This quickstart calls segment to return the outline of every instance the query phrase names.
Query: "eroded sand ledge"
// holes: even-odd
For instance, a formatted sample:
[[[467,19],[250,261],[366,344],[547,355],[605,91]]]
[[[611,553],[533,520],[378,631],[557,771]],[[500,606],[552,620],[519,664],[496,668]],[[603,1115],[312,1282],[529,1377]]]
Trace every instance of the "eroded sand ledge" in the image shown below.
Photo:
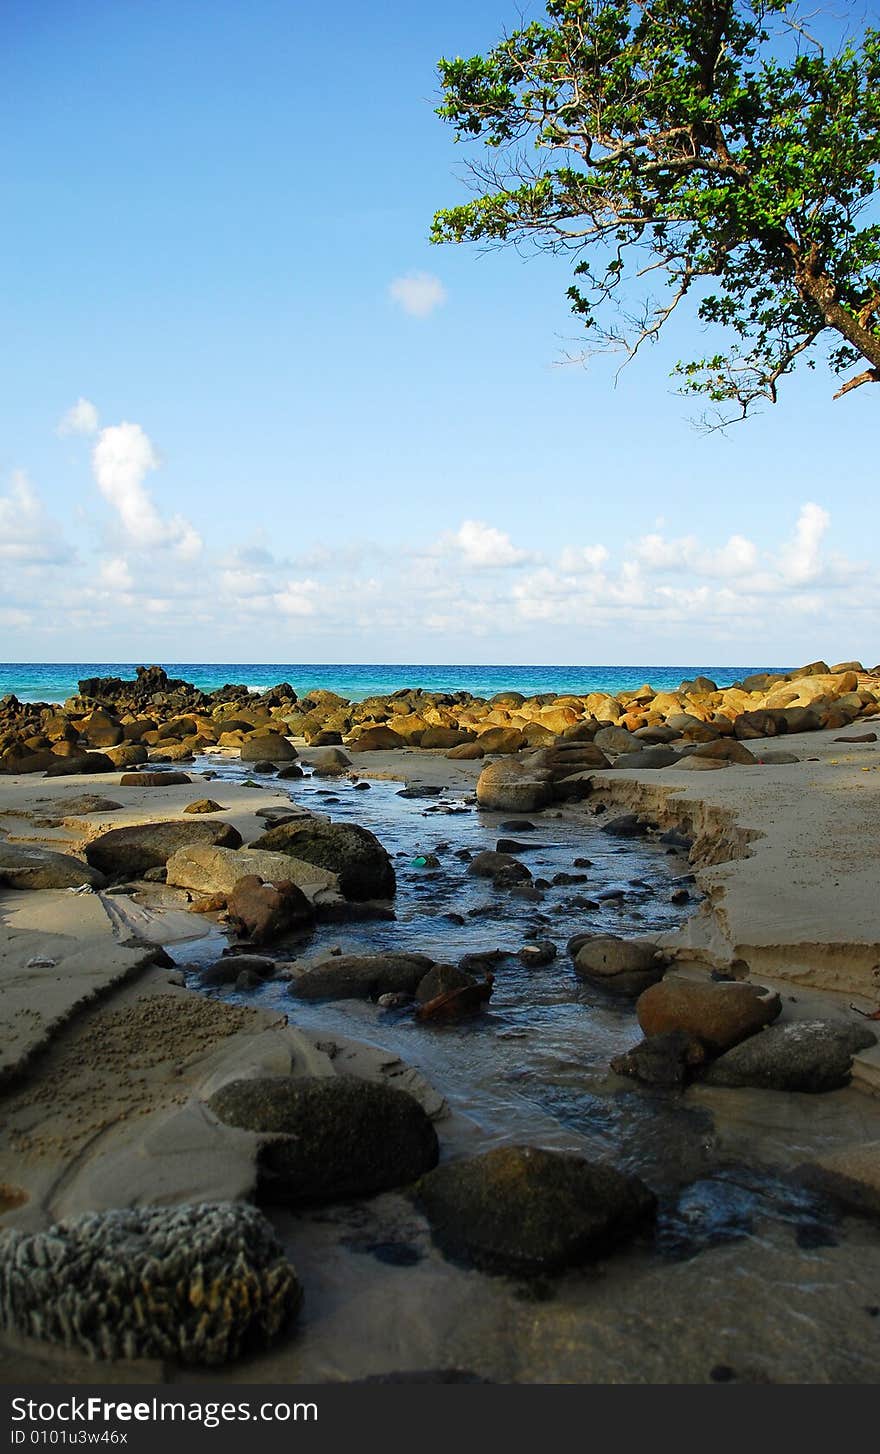
[[[741,766],[697,774],[674,767],[651,773],[620,772],[598,773],[594,781],[603,799],[617,810],[636,811],[664,827],[674,827],[695,841],[690,858],[706,898],[698,912],[665,940],[680,960],[727,968],[741,960],[744,972],[875,1000],[880,999],[880,911],[877,867],[880,851],[880,748],[872,744],[855,748],[836,743],[834,731],[787,738],[785,747],[802,759],[797,764]]]

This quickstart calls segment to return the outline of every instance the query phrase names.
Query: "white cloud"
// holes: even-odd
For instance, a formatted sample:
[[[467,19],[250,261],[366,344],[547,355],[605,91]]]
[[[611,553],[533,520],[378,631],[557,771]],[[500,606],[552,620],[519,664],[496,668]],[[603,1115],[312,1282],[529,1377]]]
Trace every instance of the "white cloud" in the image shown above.
[[[313,579],[290,580],[283,589],[272,596],[272,600],[275,606],[287,615],[300,616],[315,616],[317,609],[314,597],[319,591],[319,586]]]
[[[444,286],[436,276],[422,272],[415,272],[393,279],[388,288],[389,296],[409,315],[421,318],[429,316],[434,310],[446,301],[447,294]]]
[[[93,473],[101,493],[118,514],[122,526],[132,545],[142,550],[171,545],[183,559],[192,559],[199,554],[202,544],[200,535],[184,517],[177,515],[166,521],[162,517],[144,483],[147,474],[157,469],[160,462],[151,441],[139,424],[125,422],[102,429],[92,453]]]
[[[820,549],[822,540],[830,525],[830,514],[816,503],[806,503],[800,511],[793,538],[783,546],[779,556],[779,563],[784,579],[793,584],[802,584],[814,581],[821,571]]]
[[[100,568],[99,574],[102,585],[114,593],[127,593],[131,591],[134,584],[131,572],[127,560],[123,557],[115,557],[105,561]]]
[[[636,559],[649,570],[656,572],[675,572],[690,571],[703,577],[716,578],[736,577],[752,572],[758,565],[758,550],[754,543],[740,534],[733,534],[722,547],[714,549],[705,547],[693,535],[668,540],[658,532],[642,536],[635,546]]]
[[[482,521],[465,520],[454,534],[444,537],[444,542],[458,552],[466,565],[480,569],[507,567],[523,563],[530,558],[529,552],[515,546],[508,534]]]
[[[48,564],[59,564],[69,559],[71,553],[63,540],[58,525],[47,513],[42,501],[23,471],[17,470],[13,472],[9,493],[0,497],[0,559],[25,565]]]
[[[604,545],[597,544],[580,547],[567,547],[562,551],[559,562],[560,569],[565,572],[573,574],[599,571],[609,558],[609,552]]]
[[[56,427],[56,431],[60,436],[71,435],[78,435],[89,436],[97,433],[99,422],[98,411],[92,402],[80,396],[72,407],[63,416]]]

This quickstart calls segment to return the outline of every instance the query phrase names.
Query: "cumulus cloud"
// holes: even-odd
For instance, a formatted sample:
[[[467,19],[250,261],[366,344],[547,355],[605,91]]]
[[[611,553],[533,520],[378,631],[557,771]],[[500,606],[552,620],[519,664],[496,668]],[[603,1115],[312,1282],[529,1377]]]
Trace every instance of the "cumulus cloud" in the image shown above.
[[[81,396],[76,402],[61,418],[56,428],[56,432],[61,436],[70,435],[77,435],[88,436],[93,435],[98,432],[99,420],[98,411],[93,403]]]
[[[635,546],[635,558],[648,569],[657,572],[673,572],[690,571],[701,576],[716,578],[741,576],[754,571],[758,564],[759,554],[755,544],[741,534],[732,535],[724,545],[715,549],[704,547],[694,535],[668,540],[658,532],[642,536]]]
[[[793,584],[804,584],[815,580],[821,569],[821,544],[830,524],[830,514],[819,505],[808,502],[801,509],[792,539],[783,546],[779,558],[780,568],[785,579]]]
[[[318,608],[315,597],[319,594],[319,586],[313,579],[290,580],[282,590],[273,594],[272,599],[273,604],[286,615],[299,616],[314,616]]]
[[[564,572],[575,574],[586,572],[594,572],[600,570],[609,559],[609,551],[604,545],[600,544],[577,547],[568,547],[562,551],[559,562],[560,569]]]
[[[109,559],[102,563],[99,573],[101,584],[108,590],[115,593],[128,593],[132,590],[134,583],[131,571],[127,560],[122,556]]]
[[[18,470],[13,473],[9,493],[0,497],[0,559],[25,565],[56,565],[68,560],[72,554],[64,541],[57,523],[49,516],[41,499],[23,471]]]
[[[507,533],[482,521],[465,520],[457,531],[443,538],[442,544],[458,553],[467,566],[479,569],[508,567],[518,565],[530,559],[530,553],[515,546]]]
[[[192,559],[199,554],[202,546],[201,537],[189,521],[178,514],[165,521],[144,482],[149,473],[158,469],[160,462],[152,443],[140,425],[124,421],[101,430],[92,453],[93,472],[99,491],[118,514],[121,526],[133,545],[142,550],[171,545],[183,559]]]
[[[414,317],[423,318],[428,316],[446,301],[447,294],[444,285],[436,276],[423,272],[414,272],[393,279],[388,288],[389,295],[407,314]]]

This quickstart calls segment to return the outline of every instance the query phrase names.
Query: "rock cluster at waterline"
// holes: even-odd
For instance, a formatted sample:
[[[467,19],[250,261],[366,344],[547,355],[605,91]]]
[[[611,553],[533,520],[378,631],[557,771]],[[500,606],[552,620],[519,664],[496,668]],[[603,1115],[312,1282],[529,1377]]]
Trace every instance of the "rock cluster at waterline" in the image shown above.
[[[414,747],[468,757],[514,754],[563,742],[590,745],[579,766],[662,767],[683,751],[706,767],[750,762],[746,741],[826,728],[847,729],[880,714],[880,667],[867,670],[858,662],[814,663],[787,674],[753,676],[724,689],[705,677],[683,682],[677,691],[656,691],[647,683],[635,691],[573,695],[500,693],[487,700],[466,692],[440,693],[406,689],[355,703],[322,688],[301,697],[284,682],[256,696],[244,686],[228,685],[207,694],[181,680],[169,680],[161,667],[139,668],[136,681],[97,677],[79,682],[80,692],[62,705],[20,703],[13,695],[0,700],[0,771],[64,774],[136,766],[143,763],[189,761],[198,753],[216,746],[238,748],[246,762],[295,765],[296,752],[288,738],[300,737],[310,746],[344,748],[349,754]],[[327,760],[328,771],[347,767],[338,756]]]

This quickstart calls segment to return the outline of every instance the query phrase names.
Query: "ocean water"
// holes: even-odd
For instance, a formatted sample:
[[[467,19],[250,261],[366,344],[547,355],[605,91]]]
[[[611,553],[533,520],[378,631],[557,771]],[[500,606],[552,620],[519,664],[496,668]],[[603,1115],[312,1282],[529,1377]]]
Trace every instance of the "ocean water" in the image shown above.
[[[625,666],[598,666],[367,664],[236,663],[161,662],[170,677],[185,679],[207,692],[229,683],[240,683],[260,692],[281,682],[289,682],[301,697],[311,689],[325,688],[352,700],[418,687],[435,692],[466,691],[485,698],[502,691],[516,690],[526,695],[546,693],[583,695],[594,691],[634,690],[647,681],[657,690],[675,689],[685,679],[704,674],[722,687],[755,672],[782,672],[792,668],[762,665],[730,666],[707,665]],[[134,677],[136,663],[81,662],[77,663],[0,663],[0,697],[12,692],[22,701],[61,702],[77,692],[79,679],[98,676]]]

